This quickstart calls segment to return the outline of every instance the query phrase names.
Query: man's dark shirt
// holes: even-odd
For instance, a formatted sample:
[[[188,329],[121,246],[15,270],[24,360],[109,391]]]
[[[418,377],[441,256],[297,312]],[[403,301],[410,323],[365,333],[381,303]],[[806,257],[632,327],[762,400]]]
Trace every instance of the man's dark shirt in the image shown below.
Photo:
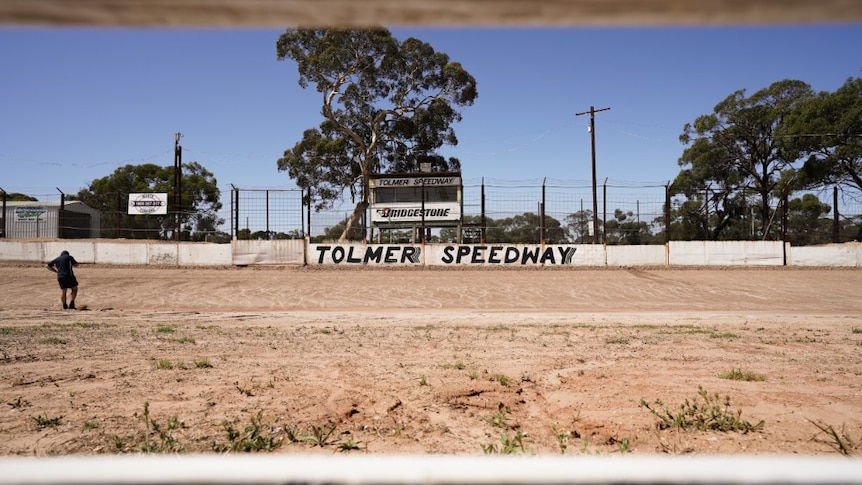
[[[47,264],[48,266],[56,269],[58,279],[62,280],[74,278],[74,275],[72,267],[78,264],[74,257],[68,254],[62,254]]]

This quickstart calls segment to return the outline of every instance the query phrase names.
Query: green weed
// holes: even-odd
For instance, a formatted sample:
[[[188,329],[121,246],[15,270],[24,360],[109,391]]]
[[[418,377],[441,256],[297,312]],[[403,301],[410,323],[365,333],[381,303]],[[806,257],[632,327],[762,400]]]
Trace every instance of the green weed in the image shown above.
[[[639,405],[645,408],[658,419],[657,428],[661,430],[670,428],[689,429],[693,428],[702,431],[720,431],[725,432],[736,431],[745,433],[759,431],[764,427],[765,421],[762,420],[756,424],[752,424],[748,421],[741,419],[742,410],[738,408],[735,412],[730,409],[730,396],[725,397],[724,402],[720,400],[718,393],[710,394],[699,385],[698,396],[690,401],[688,399],[679,407],[679,411],[675,413],[666,408],[661,401],[655,400],[655,408],[642,398]]]
[[[20,396],[12,401],[6,403],[13,409],[22,409],[30,406],[30,402]]]
[[[490,380],[498,382],[501,386],[508,387],[512,384],[508,377],[503,374],[493,374]]]
[[[169,370],[174,368],[174,364],[169,360],[165,359],[159,359],[156,364],[157,369],[164,370]]]
[[[211,368],[214,366],[213,365],[208,358],[202,358],[200,359],[196,359],[194,362],[195,367],[198,368]]]
[[[157,327],[156,332],[159,333],[174,333],[175,331],[175,327],[170,325],[161,325]]]
[[[49,337],[42,340],[43,345],[44,344],[60,345],[64,345],[68,342],[66,340],[61,338],[55,337]]]
[[[245,387],[241,386],[238,382],[235,382],[235,386],[238,391],[242,394],[247,397],[251,397],[254,396],[253,390],[250,388]]]
[[[616,438],[611,437],[609,440],[609,444],[617,444],[617,449],[620,454],[625,454],[630,452],[630,441],[628,437],[624,437],[618,441]]]
[[[60,425],[62,420],[62,416],[50,417],[40,415],[35,417],[30,418],[35,422],[36,426],[40,429],[47,427],[55,427]]]
[[[559,449],[561,454],[565,454],[565,453],[568,448],[568,443],[570,435],[570,432],[566,431],[561,431],[556,423],[552,427],[553,432],[558,444]]]
[[[501,435],[501,443],[499,446],[495,444],[481,445],[482,450],[484,454],[501,454],[506,455],[520,453],[529,453],[529,451],[524,445],[523,440],[525,436],[519,429],[511,438],[506,432]]]
[[[196,344],[195,338],[187,336],[183,336],[174,340],[176,342],[181,344],[185,344],[187,343],[192,344]]]
[[[808,421],[820,431],[811,439],[817,442],[826,444],[840,453],[845,456],[851,456],[855,454],[856,444],[843,425],[840,432],[836,430],[831,426],[819,421],[816,422],[809,419]],[[821,433],[825,438],[820,437]]]
[[[486,421],[493,426],[506,429],[508,428],[507,419],[507,415],[509,412],[509,407],[500,404],[497,412],[496,412]]]
[[[116,450],[121,451],[125,449],[126,444],[126,440],[120,436],[114,435],[113,440],[114,446]]]
[[[223,421],[222,424],[227,435],[228,445],[220,447],[213,446],[214,450],[222,452],[229,451],[236,452],[271,451],[280,447],[283,442],[283,438],[276,435],[273,431],[273,426],[278,420],[277,418],[269,422],[264,422],[261,411],[250,418],[250,423],[244,427],[242,431],[237,430],[229,421]]]
[[[765,381],[765,375],[755,373],[750,371],[744,371],[738,368],[721,374],[720,373],[719,377],[724,379],[744,381],[750,382],[751,381]]]
[[[173,435],[174,431],[181,429],[185,427],[184,423],[175,416],[171,416],[165,426],[161,426],[158,422],[150,418],[149,407],[149,402],[145,402],[143,415],[146,429],[145,434],[144,443],[141,448],[144,453],[178,453],[183,451],[183,447]],[[157,441],[151,441],[150,436],[152,433],[156,433]]]
[[[327,423],[329,424],[317,426],[313,425],[308,428],[308,433],[304,434],[299,437],[300,441],[306,442],[316,446],[324,447],[329,444],[329,440],[336,429],[335,424]]]
[[[342,452],[356,450],[360,450],[360,442],[354,441],[352,436],[345,441],[338,445],[338,451]]]

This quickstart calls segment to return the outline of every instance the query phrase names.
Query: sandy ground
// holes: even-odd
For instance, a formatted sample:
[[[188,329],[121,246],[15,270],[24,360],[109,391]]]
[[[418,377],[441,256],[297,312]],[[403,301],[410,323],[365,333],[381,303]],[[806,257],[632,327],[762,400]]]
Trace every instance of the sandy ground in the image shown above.
[[[327,270],[303,268],[162,269],[80,266],[79,311],[61,311],[55,276],[39,265],[0,264],[0,451],[1,455],[103,454],[180,451],[205,453],[274,448],[276,453],[441,453],[528,452],[538,454],[668,453],[837,455],[835,445],[857,446],[850,452],[862,452],[862,271],[827,269],[682,269],[452,270]],[[697,404],[696,417],[708,415],[700,387],[730,422],[764,425],[749,432],[658,428],[658,420],[641,402],[675,416]],[[836,430],[838,438],[827,436],[820,428]],[[728,378],[735,372],[754,380]]]

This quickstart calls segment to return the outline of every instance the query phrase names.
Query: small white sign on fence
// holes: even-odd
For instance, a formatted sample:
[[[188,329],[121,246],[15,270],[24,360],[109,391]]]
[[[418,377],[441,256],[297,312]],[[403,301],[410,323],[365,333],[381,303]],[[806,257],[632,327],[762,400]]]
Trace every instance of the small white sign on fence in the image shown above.
[[[167,214],[168,198],[168,193],[130,193],[128,203],[128,214],[133,215],[163,215]]]

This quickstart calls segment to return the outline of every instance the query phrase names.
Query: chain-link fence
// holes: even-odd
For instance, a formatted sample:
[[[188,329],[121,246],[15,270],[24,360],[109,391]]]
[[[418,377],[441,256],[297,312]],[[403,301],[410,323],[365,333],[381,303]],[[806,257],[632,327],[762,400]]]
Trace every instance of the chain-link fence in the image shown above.
[[[243,189],[231,186],[229,214],[230,235],[238,239],[292,239],[305,237],[307,228],[306,219],[308,213],[304,207],[302,199],[303,192],[298,189]]]
[[[481,180],[464,183],[464,211],[466,224],[475,230],[468,232],[469,240],[477,240],[476,230],[480,231],[478,238],[488,242],[501,242],[515,234],[519,242],[540,243],[560,243],[564,242],[585,243],[598,242],[639,244],[653,242],[662,243],[663,219],[666,191],[665,186],[622,182],[603,181],[596,186],[596,206],[594,212],[591,182],[543,179],[530,181]],[[656,226],[657,221],[661,223],[661,227]]]
[[[453,229],[432,229],[431,240],[473,243],[483,242],[554,243],[661,244],[668,240],[732,239],[737,240],[786,239],[796,246],[862,240],[862,193],[833,187],[819,192],[789,194],[786,214],[780,198],[771,200],[765,237],[756,197],[749,196],[745,207],[729,218],[710,193],[691,201],[676,197],[668,199],[667,186],[608,180],[598,182],[594,214],[591,182],[548,179],[522,180],[467,179],[463,181],[463,221],[460,233]],[[27,200],[13,200],[4,192],[0,192],[4,205],[0,215],[3,238],[55,237],[68,238],[93,237],[135,239],[168,239],[225,242],[235,239],[274,239],[311,237],[318,240],[338,238],[356,203],[347,197],[324,211],[309,210],[299,189],[272,189],[238,188],[231,185],[220,187],[220,206],[174,211],[171,198],[165,215],[129,215],[129,193],[105,193],[81,207],[82,202],[61,192],[44,189],[25,194]],[[409,241],[411,234],[407,232],[386,241]],[[379,234],[366,226],[367,240]],[[195,194],[183,194],[184,200],[191,200]],[[361,232],[353,239],[363,239]],[[664,210],[670,201],[670,212]]]

